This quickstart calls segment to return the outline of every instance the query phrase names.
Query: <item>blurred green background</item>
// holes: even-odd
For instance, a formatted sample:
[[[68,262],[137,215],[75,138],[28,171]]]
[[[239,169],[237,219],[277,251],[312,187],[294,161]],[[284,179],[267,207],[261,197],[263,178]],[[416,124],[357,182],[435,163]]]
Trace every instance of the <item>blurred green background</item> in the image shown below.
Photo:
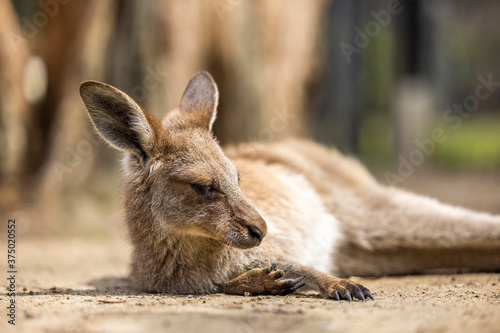
[[[431,170],[430,180],[442,171],[499,174],[500,162],[500,5],[499,1],[431,0],[356,0],[255,0],[174,1],[76,0],[0,0],[0,179],[0,209],[5,221],[9,215],[24,220],[24,231],[39,234],[103,234],[108,220],[119,221],[120,154],[102,143],[91,126],[78,94],[79,82],[90,79],[104,81],[122,89],[158,118],[176,106],[189,79],[197,70],[208,70],[214,77],[220,89],[220,100],[214,132],[223,145],[252,140],[271,141],[293,136],[313,139],[358,157],[384,182],[404,187],[425,170]],[[447,139],[433,145],[429,154],[415,142],[428,142],[437,128]],[[410,162],[416,170],[408,175],[400,175],[401,161]],[[285,126],[273,127],[274,119],[280,119]],[[395,183],[389,175],[399,175]]]

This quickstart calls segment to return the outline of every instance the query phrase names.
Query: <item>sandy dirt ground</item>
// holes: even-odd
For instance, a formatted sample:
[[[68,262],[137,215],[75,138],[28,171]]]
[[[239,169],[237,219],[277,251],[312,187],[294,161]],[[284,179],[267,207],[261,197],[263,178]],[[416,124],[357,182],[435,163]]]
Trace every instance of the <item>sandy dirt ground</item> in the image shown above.
[[[8,325],[7,307],[11,298],[6,295],[7,280],[2,277],[0,299],[0,332],[200,332],[441,332],[500,332],[500,274],[464,274],[394,277],[385,277],[374,279],[354,278],[371,290],[376,301],[352,302],[325,300],[312,293],[284,296],[241,297],[220,295],[180,295],[142,294],[130,289],[127,280],[130,247],[118,230],[110,236],[96,239],[91,237],[48,237],[38,238],[22,235],[18,237],[18,272],[16,276],[16,326]],[[494,184],[500,184],[500,175],[469,175],[432,173],[432,175],[418,175],[403,186],[422,193],[429,193],[450,202],[499,213],[500,188]],[[1,269],[6,272],[5,264],[2,259]],[[6,242],[2,237],[2,249]]]

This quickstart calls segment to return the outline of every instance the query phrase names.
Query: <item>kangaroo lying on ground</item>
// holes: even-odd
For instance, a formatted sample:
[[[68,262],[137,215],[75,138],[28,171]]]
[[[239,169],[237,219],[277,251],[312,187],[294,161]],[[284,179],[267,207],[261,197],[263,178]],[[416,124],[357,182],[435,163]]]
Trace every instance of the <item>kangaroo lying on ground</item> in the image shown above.
[[[422,273],[435,268],[453,268],[492,271],[500,270],[500,217],[441,204],[435,200],[380,185],[359,162],[336,151],[307,141],[292,141],[270,144],[247,144],[222,150],[211,132],[218,102],[218,89],[211,76],[201,71],[191,79],[177,108],[167,114],[163,123],[148,113],[127,95],[114,87],[96,81],[88,81],[81,84],[80,93],[95,128],[108,143],[124,152],[124,204],[129,235],[133,244],[132,285],[142,291],[174,293],[280,294],[309,289],[318,290],[323,297],[347,300],[373,298],[369,290],[360,284],[333,276],[400,274]]]

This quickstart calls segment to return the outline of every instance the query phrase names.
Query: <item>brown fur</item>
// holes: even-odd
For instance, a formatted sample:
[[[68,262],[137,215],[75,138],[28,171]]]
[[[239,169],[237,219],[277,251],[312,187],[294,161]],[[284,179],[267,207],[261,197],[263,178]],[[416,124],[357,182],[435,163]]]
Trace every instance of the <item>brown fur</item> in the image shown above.
[[[325,297],[339,299],[372,297],[367,288],[351,281],[339,279],[329,274],[352,275],[371,275],[421,273],[430,269],[450,267],[497,271],[500,267],[500,217],[444,205],[434,200],[380,185],[358,161],[311,142],[294,140],[272,144],[247,144],[228,148],[224,153],[211,133],[218,100],[217,88],[209,73],[200,72],[191,79],[177,109],[170,112],[161,123],[119,90],[103,83],[89,81],[82,84],[81,95],[96,129],[112,145],[124,151],[126,221],[133,246],[132,280],[135,287],[143,291],[178,293],[205,293],[218,291],[234,294],[285,294],[303,287],[317,289]],[[293,267],[276,266],[274,262]]]

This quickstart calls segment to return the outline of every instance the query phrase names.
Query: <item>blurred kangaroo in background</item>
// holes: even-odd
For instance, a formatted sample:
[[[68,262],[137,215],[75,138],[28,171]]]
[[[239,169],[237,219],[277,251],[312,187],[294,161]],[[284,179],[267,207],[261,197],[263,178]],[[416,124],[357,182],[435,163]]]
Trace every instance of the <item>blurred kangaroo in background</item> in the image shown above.
[[[291,141],[269,144],[250,143],[222,150],[211,131],[216,115],[218,92],[215,82],[207,72],[200,72],[191,79],[177,108],[168,113],[162,123],[123,92],[102,82],[88,81],[81,84],[80,93],[95,128],[108,143],[124,152],[124,204],[129,235],[133,245],[133,254],[131,278],[134,286],[142,291],[171,293],[286,294],[297,290],[316,289],[323,297],[347,300],[373,298],[368,289],[352,281],[333,276],[401,274],[424,273],[437,268],[453,268],[477,271],[496,271],[500,269],[500,217],[442,204],[435,200],[380,185],[357,160],[341,155],[338,151],[305,141]]]

